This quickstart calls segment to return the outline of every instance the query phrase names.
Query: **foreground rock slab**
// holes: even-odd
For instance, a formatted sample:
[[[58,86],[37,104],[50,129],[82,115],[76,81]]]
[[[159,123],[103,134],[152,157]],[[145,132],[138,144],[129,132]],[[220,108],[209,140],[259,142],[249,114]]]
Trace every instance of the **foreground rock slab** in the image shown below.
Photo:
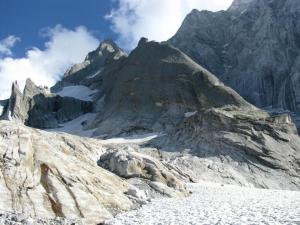
[[[49,133],[29,128],[13,122],[1,121],[0,126],[0,193],[1,197],[0,206],[0,210],[23,212],[29,213],[33,217],[53,218],[57,217],[76,218],[81,218],[86,219],[86,223],[91,223],[98,222],[111,217],[119,210],[129,210],[133,205],[124,193],[128,190],[128,184],[113,174],[99,167],[94,160],[101,151],[101,145],[96,141],[90,140],[69,135],[65,135]]]
[[[0,121],[0,211],[19,212],[35,219],[40,218],[50,219],[65,218],[69,220],[75,219],[81,221],[85,224],[97,224],[116,215],[122,211],[127,211],[147,202],[148,198],[144,199],[145,193],[133,184],[113,173],[98,165],[97,161],[109,150],[102,140],[79,137],[63,133],[52,133],[28,127],[13,121]],[[158,187],[170,185],[168,192],[180,193],[185,190],[182,181],[170,175],[165,179],[170,178],[167,184],[157,184]],[[163,166],[158,167],[160,174],[173,174],[172,169]],[[141,159],[146,159],[158,165],[162,165],[150,157],[140,155]],[[3,224],[17,224],[21,221],[17,218],[15,222]],[[105,155],[107,160],[114,160],[112,156]],[[147,183],[148,177],[140,178]],[[150,187],[154,192],[159,189]],[[116,148],[115,152],[120,151]]]

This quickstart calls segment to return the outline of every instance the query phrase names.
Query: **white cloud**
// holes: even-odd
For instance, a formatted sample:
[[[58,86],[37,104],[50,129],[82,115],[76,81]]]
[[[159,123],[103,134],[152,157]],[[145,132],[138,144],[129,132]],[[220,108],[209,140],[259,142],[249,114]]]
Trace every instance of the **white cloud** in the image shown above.
[[[8,56],[12,55],[12,53],[11,48],[14,47],[15,44],[19,41],[20,41],[20,38],[17,37],[13,35],[11,35],[9,36],[4,39],[0,40],[0,58],[2,54],[4,57],[5,55]]]
[[[11,84],[13,81],[18,80],[19,84],[23,89],[25,81],[29,76],[37,85],[43,85],[52,86],[61,77],[68,67],[76,63],[81,62],[89,51],[96,49],[99,43],[97,39],[90,34],[85,27],[78,27],[74,30],[69,30],[59,25],[55,26],[57,27],[45,29],[41,34],[49,40],[45,44],[45,49],[33,48],[27,51],[25,58],[18,58],[6,57],[0,60],[0,100],[9,97]]]
[[[214,11],[228,8],[232,2],[232,0],[111,0],[118,2],[118,7],[112,10],[110,14],[106,18],[110,20],[112,24],[112,29],[120,36],[118,41],[121,46],[128,49],[135,47],[139,39],[143,36],[155,41],[164,41],[168,39],[173,35],[174,35],[180,26],[184,18],[192,9],[196,9],[200,10],[204,9]]]

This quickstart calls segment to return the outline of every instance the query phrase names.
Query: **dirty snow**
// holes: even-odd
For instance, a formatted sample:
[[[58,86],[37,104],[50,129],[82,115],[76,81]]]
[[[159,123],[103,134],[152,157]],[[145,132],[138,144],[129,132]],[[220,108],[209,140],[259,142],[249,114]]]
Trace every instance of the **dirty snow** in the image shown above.
[[[2,115],[4,110],[4,105],[3,107],[0,103],[0,117]]]
[[[159,137],[163,135],[162,133],[150,133],[148,134],[138,135],[134,135],[126,137],[113,138],[100,141],[104,144],[117,144],[134,143],[143,143],[151,140],[155,138]]]
[[[292,225],[300,225],[300,192],[246,188],[228,185],[223,186],[218,184],[201,183],[203,184],[190,185],[194,193],[190,196],[186,198],[167,198],[154,200],[149,204],[144,206],[137,210],[121,214],[106,223],[110,225],[188,225],[205,225],[217,224],[221,225],[226,224],[244,225],[253,224],[257,225],[262,224],[277,225],[281,224]]]
[[[96,90],[92,90],[85,86],[81,85],[77,85],[75,86],[69,86],[65,87],[60,91],[56,93],[62,97],[72,97],[80,100],[87,101],[93,101],[93,94],[94,94],[98,91]]]
[[[58,125],[61,127],[53,129],[49,129],[46,131],[53,132],[59,132],[72,134],[87,137],[91,137],[95,129],[89,130],[84,129],[84,126],[81,124],[84,122],[87,124],[91,124],[89,123],[95,120],[96,114],[94,113],[87,113],[73,120],[66,123],[60,124]]]
[[[188,118],[193,116],[199,112],[197,111],[193,111],[195,112],[187,112],[184,114],[185,118]]]

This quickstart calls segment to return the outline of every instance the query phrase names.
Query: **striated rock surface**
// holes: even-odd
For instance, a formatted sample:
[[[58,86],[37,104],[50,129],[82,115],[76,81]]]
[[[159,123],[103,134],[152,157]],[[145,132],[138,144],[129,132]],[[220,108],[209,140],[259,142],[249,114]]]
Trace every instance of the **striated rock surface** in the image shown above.
[[[1,197],[0,206],[0,210],[21,212],[32,217],[43,218],[49,218],[64,217],[70,219],[80,219],[86,224],[96,224],[108,218],[123,210],[128,210],[136,207],[141,202],[138,195],[133,200],[130,195],[134,195],[133,190],[140,190],[124,180],[96,164],[97,160],[107,151],[105,146],[100,140],[76,137],[71,135],[51,133],[30,128],[12,121],[0,121],[0,193]],[[168,181],[172,187],[168,190],[178,193],[185,190],[182,181],[176,179],[170,175]],[[161,174],[173,174],[168,168],[158,167]],[[148,159],[150,163],[156,161],[150,157],[140,155],[141,158]],[[114,156],[106,156],[104,158],[113,162]],[[146,181],[151,177],[139,177]]]
[[[248,101],[260,107],[267,107],[284,109],[299,113],[300,111],[299,98],[300,94],[299,90],[300,50],[300,2],[297,0],[235,0],[230,8],[226,11],[214,12],[193,10],[186,18],[175,36],[168,41],[179,48],[197,62],[219,77],[225,84],[230,86],[240,94]]]
[[[179,168],[185,173],[190,174],[194,179],[225,183],[276,189],[286,189],[299,190],[300,186],[300,139],[294,124],[292,123],[289,115],[284,115],[276,117],[267,117],[260,115],[256,112],[235,110],[236,109],[212,109],[200,112],[186,119],[181,123],[169,134],[153,140],[151,146],[164,151],[162,158]]]
[[[126,182],[96,165],[95,158],[103,151],[96,140],[89,140],[77,137],[75,138],[69,135],[58,135],[32,129],[28,128],[16,123],[7,121],[1,121],[0,138],[1,138],[0,147],[1,156],[0,161],[1,174],[0,175],[0,191],[1,193],[0,210],[24,212],[29,213],[33,216],[51,218],[59,217],[76,218],[85,218],[89,222],[97,222],[110,217],[116,212],[113,211],[130,209],[133,205],[123,193],[129,188]]]

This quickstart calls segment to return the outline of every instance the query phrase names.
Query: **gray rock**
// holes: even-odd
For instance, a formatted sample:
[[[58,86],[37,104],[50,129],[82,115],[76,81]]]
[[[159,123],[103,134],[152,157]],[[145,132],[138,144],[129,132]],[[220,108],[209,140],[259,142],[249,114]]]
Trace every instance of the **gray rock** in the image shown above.
[[[286,109],[298,113],[300,112],[299,98],[300,94],[299,89],[299,81],[300,23],[300,2],[297,0],[289,0],[285,1],[277,0],[235,0],[232,5],[227,11],[213,12],[193,10],[186,18],[175,36],[168,42],[179,48],[197,62],[219,77],[225,84],[230,86],[240,94],[247,100],[259,107],[269,107]]]
[[[156,159],[139,153],[132,150],[111,150],[102,155],[99,161],[98,160],[98,165],[116,174],[121,177],[128,179],[135,178],[140,178],[146,180],[153,181],[148,184],[156,190],[162,193],[159,185],[154,186],[152,182],[157,182],[163,185],[168,186],[164,189],[171,189],[169,192],[174,196],[174,189],[179,191],[177,195],[188,194],[188,192],[182,180],[187,179],[180,175],[164,165]],[[167,195],[170,196],[171,194]]]
[[[25,124],[32,127],[39,128],[53,128],[58,127],[59,123],[66,122],[76,118],[81,115],[87,113],[92,112],[93,108],[93,104],[90,102],[82,101],[74,98],[66,97],[61,97],[51,93],[46,89],[41,87],[37,87],[30,79],[27,79],[23,94],[20,90],[17,82],[13,82],[11,96],[0,119],[11,120],[15,120]]]
[[[128,184],[115,175],[99,167],[96,163],[97,155],[101,154],[103,150],[99,141],[91,139],[77,137],[65,134],[53,134],[43,131],[26,127],[20,124],[10,121],[0,121],[0,191],[1,195],[0,210],[20,212],[35,218],[48,218],[53,219],[57,217],[62,217],[70,219],[83,219],[86,224],[95,224],[113,216],[116,212],[133,208],[134,204],[130,201],[124,193],[128,190],[129,184]]]
[[[288,115],[283,115],[279,117],[269,117],[259,113],[259,111],[243,111],[231,109],[211,109],[209,110],[200,112],[193,116],[186,119],[181,123],[169,134],[153,140],[150,146],[154,146],[158,149],[168,152],[173,152],[177,157],[168,156],[168,162],[173,161],[176,166],[196,179],[218,182],[230,183],[267,188],[300,190],[300,177],[299,173],[300,169],[300,140],[295,126]],[[183,154],[178,156],[179,151]]]
[[[220,107],[224,105],[231,105],[243,108],[253,108],[255,107],[248,103],[233,90],[225,86],[212,74],[197,64],[184,54],[177,49],[167,44],[162,43],[141,41],[138,47],[126,58],[110,67],[101,73],[102,81],[99,87],[99,96],[96,105],[101,103],[95,123],[93,128],[97,128],[96,135],[101,135],[105,134],[114,135],[118,135],[143,132],[164,131],[172,128],[183,119],[186,112],[192,112],[211,107]]]

